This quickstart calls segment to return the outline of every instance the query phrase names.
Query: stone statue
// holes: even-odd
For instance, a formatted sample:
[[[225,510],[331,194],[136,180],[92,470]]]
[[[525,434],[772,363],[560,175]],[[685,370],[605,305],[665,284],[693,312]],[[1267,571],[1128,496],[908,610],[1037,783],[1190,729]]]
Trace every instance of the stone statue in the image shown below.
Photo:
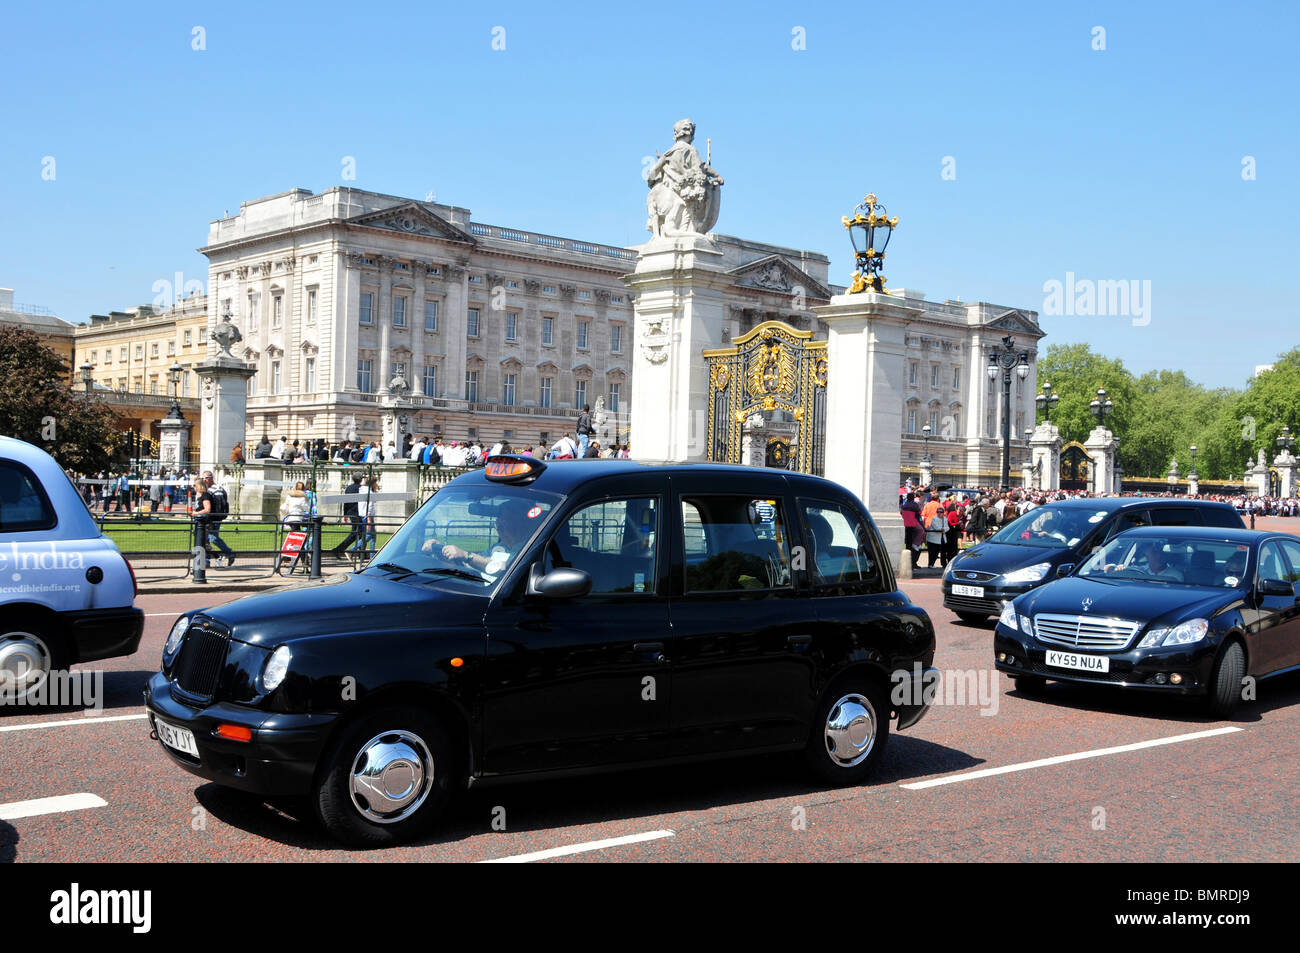
[[[237,360],[231,351],[232,346],[243,339],[242,335],[238,328],[232,323],[230,314],[227,312],[212,332],[212,337],[218,344],[221,350],[217,356],[218,360],[228,358],[233,361]]]
[[[656,237],[703,235],[712,229],[718,218],[720,203],[720,187],[725,183],[706,159],[702,160],[693,144],[695,125],[690,119],[682,119],[674,125],[674,145],[661,155],[649,169],[647,179],[650,190],[647,202],[649,216],[646,228]]]

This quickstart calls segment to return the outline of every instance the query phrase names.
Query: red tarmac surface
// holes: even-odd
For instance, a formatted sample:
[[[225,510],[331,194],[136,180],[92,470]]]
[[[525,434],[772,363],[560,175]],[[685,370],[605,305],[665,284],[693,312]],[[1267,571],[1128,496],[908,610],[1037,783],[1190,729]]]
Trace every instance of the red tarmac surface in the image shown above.
[[[150,738],[144,717],[96,722],[76,711],[0,712],[0,818],[12,803],[81,792],[102,798],[106,806],[0,821],[0,861],[218,861],[239,860],[472,861],[500,858],[650,832],[671,831],[673,836],[576,853],[563,859],[585,861],[861,860],[866,861],[1294,861],[1300,858],[1300,674],[1262,682],[1259,701],[1246,703],[1230,722],[1209,718],[1184,702],[1050,685],[1042,701],[1021,696],[997,675],[995,714],[982,714],[980,705],[939,705],[914,729],[891,736],[882,768],[870,784],[854,789],[823,791],[806,785],[796,757],[770,757],[567,781],[533,782],[475,790],[461,797],[437,835],[420,844],[386,851],[356,852],[340,849],[319,830],[246,796],[203,782],[174,766]],[[145,638],[137,656],[103,662],[106,707],[94,717],[143,716],[140,689],[156,667],[168,628],[178,611],[240,597],[217,593],[142,595],[136,603],[147,612]],[[938,579],[916,579],[904,587],[937,623],[939,669],[992,672],[992,620],[982,627],[964,625],[942,607]],[[1227,727],[1239,731],[921,789],[902,788],[916,781]],[[1296,520],[1261,520],[1258,528],[1300,529]],[[492,829],[500,808],[504,808],[505,831]],[[11,730],[65,720],[73,725]]]

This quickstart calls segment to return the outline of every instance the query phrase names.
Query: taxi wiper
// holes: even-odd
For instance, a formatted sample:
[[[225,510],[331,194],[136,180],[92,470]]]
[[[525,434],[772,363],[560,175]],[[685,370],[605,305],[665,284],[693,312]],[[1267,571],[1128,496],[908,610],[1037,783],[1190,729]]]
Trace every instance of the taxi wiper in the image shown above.
[[[471,580],[477,582],[483,582],[485,581],[481,575],[468,572],[457,568],[445,567],[431,567],[420,570],[421,574],[440,575],[450,575]]]
[[[408,575],[414,573],[414,570],[396,563],[386,562],[385,563],[368,566],[367,569],[374,569],[387,570]]]

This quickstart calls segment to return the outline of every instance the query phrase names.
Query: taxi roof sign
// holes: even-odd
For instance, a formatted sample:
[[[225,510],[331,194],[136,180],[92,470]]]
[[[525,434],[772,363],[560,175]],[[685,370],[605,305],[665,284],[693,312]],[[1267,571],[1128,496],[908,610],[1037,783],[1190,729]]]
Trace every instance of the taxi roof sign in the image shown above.
[[[493,456],[489,456],[485,464],[485,474],[487,479],[500,482],[525,483],[536,479],[547,466],[541,461],[527,456],[500,454]]]

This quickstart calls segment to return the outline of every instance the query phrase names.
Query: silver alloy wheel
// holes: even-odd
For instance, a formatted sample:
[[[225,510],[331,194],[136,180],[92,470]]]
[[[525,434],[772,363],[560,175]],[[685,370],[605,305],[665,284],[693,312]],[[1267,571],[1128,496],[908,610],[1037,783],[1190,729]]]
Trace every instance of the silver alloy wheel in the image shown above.
[[[0,696],[7,700],[16,701],[24,699],[46,681],[50,672],[52,661],[50,649],[39,635],[24,631],[14,631],[0,636]]]
[[[825,728],[825,743],[827,752],[833,763],[840,767],[850,768],[859,764],[869,756],[874,747],[877,731],[875,710],[866,697],[857,693],[850,693],[842,697],[832,705],[829,711]]]
[[[435,770],[432,756],[425,742],[416,734],[403,730],[393,730],[376,736],[362,746],[353,762],[349,783],[350,796],[358,812],[368,820],[382,824],[396,823],[409,817],[416,812],[431,791]]]

